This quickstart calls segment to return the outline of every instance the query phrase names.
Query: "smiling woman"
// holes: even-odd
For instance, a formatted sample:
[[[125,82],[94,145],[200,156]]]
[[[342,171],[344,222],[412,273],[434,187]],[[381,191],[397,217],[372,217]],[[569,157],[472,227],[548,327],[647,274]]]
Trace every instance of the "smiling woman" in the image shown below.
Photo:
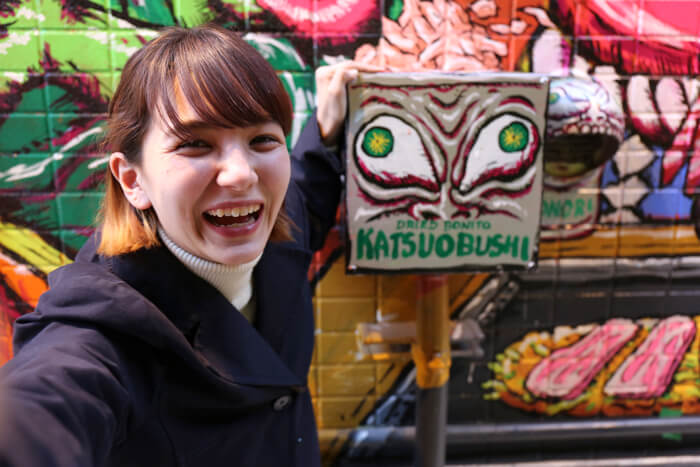
[[[346,108],[345,84],[357,74],[353,62],[322,68],[317,72],[318,114],[310,119],[290,157],[285,143],[292,119],[290,101],[272,67],[236,34],[212,25],[189,30],[172,28],[145,46],[128,60],[110,106],[105,146],[110,152],[106,192],[98,233],[87,242],[74,261],[49,275],[50,290],[42,295],[35,311],[15,320],[15,356],[0,371],[0,466],[229,466],[318,466],[320,453],[307,381],[314,336],[311,290],[305,278],[312,252],[320,248],[334,220],[340,195],[342,163],[326,146],[336,145]]]
[[[156,39],[135,54],[125,66],[120,84],[110,104],[106,150],[118,153],[111,160],[110,166],[115,177],[107,176],[106,196],[102,211],[102,236],[98,252],[113,255],[157,245],[157,218],[162,224],[176,208],[190,220],[190,227],[201,226],[198,236],[203,237],[205,224],[190,212],[183,213],[188,207],[179,204],[181,195],[170,199],[173,190],[189,197],[192,193],[181,192],[190,179],[207,176],[206,171],[222,163],[221,144],[241,136],[241,129],[247,128],[256,141],[250,147],[257,152],[273,152],[266,162],[273,168],[285,163],[284,136],[291,128],[292,110],[289,98],[271,66],[246,42],[224,30],[209,29],[175,30]],[[271,226],[272,240],[289,240],[289,220],[283,211],[278,219],[279,204],[267,206],[267,221],[279,219]],[[152,175],[148,183],[153,197],[159,196],[164,201],[150,199],[136,176],[144,177],[146,172]],[[145,164],[162,164],[152,170],[141,169],[144,152],[174,157],[145,158]],[[201,201],[217,204],[216,193],[202,194],[214,198]],[[157,173],[164,173],[163,183],[154,186]],[[218,147],[212,147],[213,141],[205,141],[204,135],[217,139]],[[206,161],[193,162],[206,152]],[[281,200],[287,187],[275,195]],[[167,233],[172,234],[170,226],[164,226]],[[259,133],[263,130],[273,130],[270,134]],[[174,241],[184,241],[179,234]],[[174,170],[179,165],[183,170]]]

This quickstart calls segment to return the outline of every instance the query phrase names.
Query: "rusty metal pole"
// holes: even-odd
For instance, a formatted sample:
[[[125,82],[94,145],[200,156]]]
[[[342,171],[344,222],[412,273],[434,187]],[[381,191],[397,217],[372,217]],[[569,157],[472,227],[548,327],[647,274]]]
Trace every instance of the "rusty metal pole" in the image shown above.
[[[414,465],[418,467],[442,467],[445,463],[447,408],[447,385],[451,363],[449,333],[449,296],[447,275],[428,275],[419,277],[416,325],[416,341],[412,348],[412,354],[416,369],[416,378],[418,389],[416,404],[416,443]]]

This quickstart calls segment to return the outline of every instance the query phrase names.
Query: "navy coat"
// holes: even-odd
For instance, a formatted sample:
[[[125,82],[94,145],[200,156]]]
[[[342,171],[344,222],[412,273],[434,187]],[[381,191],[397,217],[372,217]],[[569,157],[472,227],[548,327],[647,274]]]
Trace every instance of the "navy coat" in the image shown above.
[[[284,204],[299,230],[294,232],[297,242],[268,244],[253,274],[257,311],[254,327],[213,287],[190,271],[163,246],[110,258],[95,254],[95,237],[88,240],[73,264],[58,269],[49,276],[50,290],[42,296],[35,312],[17,319],[15,330],[15,357],[0,370],[0,464],[23,467],[172,466],[288,466],[311,467],[319,465],[319,449],[307,378],[313,347],[314,330],[310,288],[306,279],[312,251],[321,247],[326,232],[333,224],[341,187],[339,159],[320,144],[316,119],[312,117],[292,154],[292,181]]]

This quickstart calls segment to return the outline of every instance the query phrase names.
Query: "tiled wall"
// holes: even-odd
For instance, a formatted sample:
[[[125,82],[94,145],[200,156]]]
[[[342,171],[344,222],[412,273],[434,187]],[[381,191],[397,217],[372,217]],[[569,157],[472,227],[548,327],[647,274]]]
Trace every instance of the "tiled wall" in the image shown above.
[[[680,270],[695,272],[700,246],[693,225],[697,188],[700,181],[700,82],[695,77],[700,71],[700,0],[617,0],[262,0],[202,1],[101,0],[89,3],[66,0],[9,0],[0,3],[0,360],[10,358],[10,324],[18,316],[31,310],[46,285],[47,272],[70,261],[91,230],[106,161],[98,148],[106,106],[126,58],[163,27],[176,24],[191,26],[210,20],[243,32],[278,70],[294,101],[295,125],[290,140],[294,140],[313,107],[313,70],[319,65],[349,58],[403,71],[434,69],[454,71],[531,71],[582,76],[597,80],[619,101],[626,118],[625,141],[615,157],[566,190],[545,192],[546,201],[578,197],[595,204],[596,217],[582,229],[555,217],[547,220],[549,230],[540,243],[541,270],[547,270],[555,289],[577,290],[577,285],[565,285],[566,277],[582,277],[594,270],[614,279],[631,271],[665,271],[669,279]],[[341,241],[337,231],[317,258],[309,276],[318,283],[315,300],[317,324],[316,349],[310,380],[325,450],[335,454],[350,431],[364,420],[395,382],[408,363],[406,354],[379,359],[359,352],[355,334],[360,323],[412,321],[413,317],[415,277],[345,276]],[[456,275],[450,288],[455,310],[486,276]]]

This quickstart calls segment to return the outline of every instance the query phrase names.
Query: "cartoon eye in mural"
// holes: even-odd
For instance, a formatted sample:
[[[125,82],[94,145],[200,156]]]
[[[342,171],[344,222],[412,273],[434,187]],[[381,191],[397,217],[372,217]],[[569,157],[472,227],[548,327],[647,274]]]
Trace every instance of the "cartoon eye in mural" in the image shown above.
[[[389,129],[377,126],[367,130],[362,141],[362,148],[366,154],[372,157],[385,157],[392,151],[394,142],[393,135]]]
[[[535,177],[535,158],[540,146],[538,133],[535,124],[525,117],[511,113],[507,113],[496,117],[484,125],[475,136],[466,142],[463,157],[456,159],[453,173],[451,197],[462,214],[466,215],[474,209],[497,211],[516,217],[521,217],[516,205],[508,200],[520,196],[531,187]],[[498,199],[494,204],[489,200],[497,195]]]
[[[418,132],[410,125],[395,116],[382,115],[367,123],[358,134],[355,141],[355,160],[361,174],[371,183],[387,188],[396,187],[415,186],[431,191],[438,191],[438,184],[433,167]],[[415,156],[409,158],[408,153]],[[418,148],[418,155],[414,154]]]
[[[528,131],[524,124],[517,122],[513,122],[499,132],[498,140],[500,149],[506,152],[515,152],[523,150],[527,145],[529,141]]]
[[[496,179],[506,182],[524,174],[534,164],[534,157],[539,147],[539,143],[536,128],[533,123],[522,117],[510,114],[506,114],[498,117],[484,126],[479,132],[472,143],[467,144],[464,161],[454,175],[461,176],[461,180],[454,179],[452,184],[458,187],[459,194],[464,195],[486,181]]]

